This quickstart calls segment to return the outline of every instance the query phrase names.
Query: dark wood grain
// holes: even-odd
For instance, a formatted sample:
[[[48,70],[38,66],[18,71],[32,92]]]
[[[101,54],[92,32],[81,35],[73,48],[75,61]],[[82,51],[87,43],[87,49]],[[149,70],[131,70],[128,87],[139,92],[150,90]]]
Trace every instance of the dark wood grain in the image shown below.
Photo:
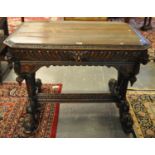
[[[39,102],[52,102],[56,101],[65,102],[83,102],[87,103],[92,102],[106,102],[115,101],[119,109],[121,122],[123,130],[127,133],[131,133],[133,122],[129,110],[129,106],[126,97],[127,88],[129,83],[132,85],[137,81],[136,76],[139,72],[140,68],[140,64],[146,64],[148,61],[148,56],[147,49],[151,46],[148,40],[126,23],[100,22],[26,22],[21,25],[17,31],[7,38],[4,42],[8,47],[8,51],[5,56],[6,60],[14,62],[14,68],[15,72],[18,76],[17,80],[20,85],[23,80],[26,80],[27,90],[29,95],[28,118],[25,124],[25,129],[29,132],[33,132],[37,127],[39,115],[38,117]],[[118,72],[118,76],[117,81],[113,79],[109,81],[109,88],[112,95],[106,94],[56,94],[50,95],[40,94],[41,90],[41,81],[35,82],[35,72],[43,66],[49,67],[50,65],[57,66],[101,66],[114,67]]]
[[[51,49],[51,48],[56,49],[62,49],[66,48],[71,49],[75,48],[84,49],[92,49],[96,48],[96,49],[100,48],[102,50],[109,48],[117,50],[122,50],[122,46],[125,50],[125,47],[133,50],[144,49],[148,48],[149,44],[147,40],[140,34],[130,26],[128,24],[119,22],[24,22],[17,31],[8,38],[5,42],[8,46],[16,48],[20,48]]]
[[[104,22],[102,21],[106,21],[109,19],[106,17],[64,17],[64,20],[67,21],[99,21]]]
[[[110,102],[114,101],[114,99],[112,95],[108,93],[97,94],[93,93],[83,94],[47,94],[41,93],[37,95],[38,99],[38,102],[48,102],[53,103],[57,102],[66,103],[87,103],[98,102],[96,103]]]

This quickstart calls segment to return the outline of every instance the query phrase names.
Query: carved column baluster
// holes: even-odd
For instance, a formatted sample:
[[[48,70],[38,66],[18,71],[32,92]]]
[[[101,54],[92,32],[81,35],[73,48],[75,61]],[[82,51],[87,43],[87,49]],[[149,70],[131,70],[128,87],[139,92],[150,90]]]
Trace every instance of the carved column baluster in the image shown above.
[[[118,91],[119,97],[118,95],[119,99],[118,97],[119,102],[118,105],[119,107],[120,119],[122,126],[123,130],[127,133],[133,132],[132,131],[132,129],[133,121],[129,112],[129,103],[127,101],[126,96],[128,84],[130,79],[128,78],[130,77],[126,77],[120,72],[118,72]]]
[[[27,89],[29,100],[29,104],[27,106],[27,116],[25,117],[24,126],[26,132],[30,133],[36,129],[38,124],[38,105],[36,95],[36,88],[35,73],[30,73],[32,74],[26,74],[25,77]]]
[[[115,98],[117,103],[117,105],[119,108],[120,116],[120,120],[123,128],[126,133],[128,133],[132,132],[132,129],[133,121],[130,114],[129,113],[129,105],[127,101],[126,96],[128,84],[130,82],[132,86],[133,84],[136,80],[136,74],[138,74],[139,73],[140,65],[139,63],[134,63],[136,64],[132,64],[116,67],[118,71],[118,80],[115,80],[113,79],[109,81],[109,87],[112,94]]]

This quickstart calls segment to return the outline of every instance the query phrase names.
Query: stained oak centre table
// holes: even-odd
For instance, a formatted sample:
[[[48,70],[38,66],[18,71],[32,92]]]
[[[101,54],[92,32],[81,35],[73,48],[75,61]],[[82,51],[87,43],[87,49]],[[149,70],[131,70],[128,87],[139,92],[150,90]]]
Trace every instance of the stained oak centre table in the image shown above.
[[[63,22],[25,22],[12,34],[7,38],[4,42],[8,49],[5,57],[7,61],[12,61],[14,65],[14,69],[17,75],[18,75],[17,80],[20,84],[24,79],[26,82],[29,101],[27,108],[27,114],[24,125],[26,132],[34,132],[38,125],[40,109],[40,103],[43,102],[77,103],[86,103],[97,102],[99,103],[115,101],[119,109],[120,115],[120,121],[125,132],[128,133],[132,132],[132,128],[133,122],[129,112],[129,105],[126,99],[126,94],[129,81],[132,85],[136,80],[136,76],[139,72],[140,68],[140,64],[146,64],[148,61],[148,57],[147,50],[150,46],[150,42],[146,39],[138,32],[129,25],[125,23],[117,22],[89,22],[65,21]],[[47,94],[41,93],[41,80],[36,80],[35,75],[36,71],[43,66],[51,66],[49,65],[58,66],[103,66],[114,67],[118,72],[118,80],[111,79],[109,82],[110,93],[97,94],[93,93],[81,94]]]

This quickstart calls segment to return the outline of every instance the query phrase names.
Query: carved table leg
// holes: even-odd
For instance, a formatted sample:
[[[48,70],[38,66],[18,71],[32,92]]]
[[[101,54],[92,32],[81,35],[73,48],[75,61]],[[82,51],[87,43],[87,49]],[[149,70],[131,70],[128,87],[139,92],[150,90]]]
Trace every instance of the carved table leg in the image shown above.
[[[118,72],[118,81],[117,81],[113,79],[109,81],[109,87],[112,94],[115,98],[117,103],[118,108],[119,106],[120,118],[121,124],[123,129],[125,133],[131,133],[132,131],[132,129],[133,121],[129,112],[129,105],[126,99],[126,95],[128,83],[130,80],[135,78],[135,74],[132,75],[132,74],[125,75],[119,71]],[[129,75],[131,76],[128,76]]]
[[[36,79],[36,93],[41,93],[41,89],[42,85],[41,79]],[[37,107],[39,114],[41,110],[41,105],[38,103],[37,102],[38,107]]]
[[[126,132],[124,133],[128,133],[132,132],[132,129],[133,121],[129,112],[129,105],[126,99],[126,95],[129,79],[128,77],[124,77],[124,75],[123,74],[119,72],[118,75],[118,87],[119,95],[118,97],[119,101],[119,105],[120,119],[123,129]]]
[[[41,93],[41,89],[42,83],[40,79],[36,79],[36,85],[37,91],[36,89],[37,93]]]
[[[30,73],[32,74],[26,74],[25,77],[27,88],[29,100],[29,103],[27,107],[27,114],[25,118],[24,125],[25,130],[27,133],[31,133],[32,132],[37,128],[38,124],[39,111],[38,110],[39,105],[38,105],[36,96],[37,90],[36,92],[37,88],[35,78],[35,73]]]

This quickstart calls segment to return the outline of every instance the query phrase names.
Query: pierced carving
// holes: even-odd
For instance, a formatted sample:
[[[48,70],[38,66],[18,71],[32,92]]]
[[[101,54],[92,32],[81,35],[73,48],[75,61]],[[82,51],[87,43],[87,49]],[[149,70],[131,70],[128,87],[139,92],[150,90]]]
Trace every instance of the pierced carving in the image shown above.
[[[73,59],[74,58],[76,62],[81,62],[81,61],[83,54],[82,52],[76,51],[75,52],[71,52],[72,54]]]

